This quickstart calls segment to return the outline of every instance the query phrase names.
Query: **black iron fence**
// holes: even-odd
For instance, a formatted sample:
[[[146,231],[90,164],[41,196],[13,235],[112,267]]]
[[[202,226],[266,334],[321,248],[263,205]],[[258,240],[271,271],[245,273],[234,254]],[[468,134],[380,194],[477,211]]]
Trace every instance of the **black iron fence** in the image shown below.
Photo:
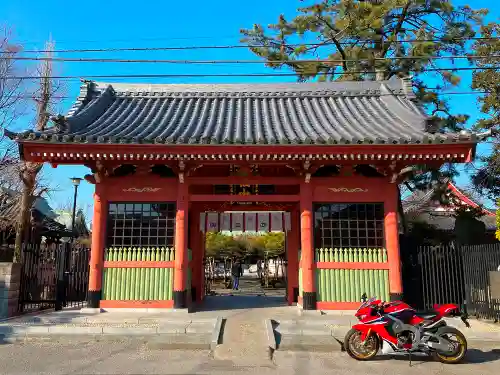
[[[419,309],[431,309],[434,304],[453,303],[463,305],[469,314],[488,319],[500,321],[500,301],[492,297],[489,282],[489,271],[496,271],[500,264],[500,243],[463,246],[458,246],[454,244],[438,246],[413,246],[403,242],[401,247],[404,299],[411,305]]]
[[[500,264],[500,243],[495,244],[491,244],[468,246],[462,248],[464,266],[465,286],[465,292],[466,302],[469,314],[482,318],[493,319],[500,322],[500,299],[493,298],[492,293],[492,285],[490,285],[490,272],[499,270]]]
[[[66,244],[45,246],[23,245],[19,303],[19,313],[53,308],[60,310],[64,307],[71,307],[84,306],[86,299],[88,286],[90,249],[83,247],[66,243]]]

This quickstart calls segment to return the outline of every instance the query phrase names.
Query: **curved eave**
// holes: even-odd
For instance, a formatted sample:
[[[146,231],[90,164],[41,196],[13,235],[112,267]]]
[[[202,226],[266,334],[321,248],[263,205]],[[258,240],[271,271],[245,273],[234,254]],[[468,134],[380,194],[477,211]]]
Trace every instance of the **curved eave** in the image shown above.
[[[404,163],[415,164],[432,161],[441,162],[470,162],[477,143],[468,141],[445,144],[392,145],[249,145],[154,145],[134,144],[126,145],[92,144],[58,144],[34,142],[23,142],[26,160],[59,164],[81,164],[87,161],[129,162],[152,161],[158,162],[179,160],[197,162],[235,162],[239,161],[258,162],[282,162],[308,160],[315,161],[347,162],[400,161]]]
[[[308,139],[292,142],[288,140],[282,140],[276,139],[274,143],[257,142],[253,143],[233,142],[217,143],[215,140],[207,139],[202,143],[197,142],[193,143],[188,142],[184,143],[173,142],[168,139],[155,139],[150,141],[134,138],[83,137],[52,132],[50,130],[44,133],[34,132],[15,133],[5,130],[6,134],[9,138],[18,142],[30,142],[43,144],[66,145],[107,146],[142,145],[169,146],[181,147],[194,145],[199,146],[242,146],[246,147],[259,146],[295,146],[308,145],[321,147],[322,146],[332,146],[383,145],[391,146],[396,145],[425,145],[432,144],[437,145],[461,143],[477,143],[478,141],[476,134],[437,134],[426,133],[419,139],[410,139],[405,137],[389,139],[377,138],[343,139],[327,141],[326,143],[315,143]]]

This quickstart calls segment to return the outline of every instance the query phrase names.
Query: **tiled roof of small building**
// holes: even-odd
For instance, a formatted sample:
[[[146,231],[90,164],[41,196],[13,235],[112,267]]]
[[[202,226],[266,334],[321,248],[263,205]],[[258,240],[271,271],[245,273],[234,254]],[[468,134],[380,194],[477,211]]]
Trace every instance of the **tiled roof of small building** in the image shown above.
[[[402,203],[405,214],[411,215],[415,219],[426,222],[442,230],[450,230],[454,228],[456,216],[454,210],[439,210],[439,202],[434,201],[434,191],[430,189],[426,191],[416,191],[411,195],[404,199]],[[485,225],[487,230],[496,230],[496,218],[493,209],[484,209],[484,215],[478,217],[477,220],[482,221]],[[457,198],[464,193],[451,183],[448,183],[447,194],[453,194]],[[470,202],[471,207],[478,207],[478,204],[474,202],[470,198],[466,197]]]
[[[33,205],[32,215],[35,220],[42,225],[42,234],[47,233],[56,233],[62,235],[70,235],[71,231],[64,225],[54,220],[54,216],[49,205],[44,198],[37,197]],[[21,194],[13,190],[2,188],[0,188],[0,231],[8,227],[13,227],[14,225],[21,206]],[[51,211],[47,213],[47,207]]]
[[[65,143],[100,143],[117,144],[140,143],[171,144],[340,144],[399,144],[446,143],[475,140],[471,134],[445,134],[428,132],[428,120],[415,100],[409,84],[406,80],[396,78],[386,81],[262,84],[219,84],[191,85],[167,84],[155,85],[84,82],[81,94],[67,116],[56,121],[56,125],[43,132],[6,133],[10,137],[20,140]]]

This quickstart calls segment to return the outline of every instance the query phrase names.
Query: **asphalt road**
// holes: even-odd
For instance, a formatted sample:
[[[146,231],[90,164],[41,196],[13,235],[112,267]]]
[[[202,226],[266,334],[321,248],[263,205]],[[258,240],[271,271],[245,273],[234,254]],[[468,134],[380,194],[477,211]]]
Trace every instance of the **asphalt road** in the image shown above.
[[[305,353],[275,352],[274,364],[264,359],[256,363],[249,359],[244,363],[236,363],[211,359],[207,351],[192,352],[184,351],[168,351],[140,339],[131,339],[97,342],[66,340],[61,341],[21,343],[0,345],[0,374],[180,374],[235,374],[256,373],[260,375],[275,374],[298,375],[343,374],[380,374],[389,375],[393,374],[416,375],[424,372],[428,375],[459,375],[463,374],[486,375],[498,375],[500,366],[500,344],[488,343],[471,343],[467,362],[459,365],[444,365],[424,358],[414,358],[411,368],[406,358],[398,358],[382,357],[378,360],[369,362],[357,362],[351,359],[344,353]]]

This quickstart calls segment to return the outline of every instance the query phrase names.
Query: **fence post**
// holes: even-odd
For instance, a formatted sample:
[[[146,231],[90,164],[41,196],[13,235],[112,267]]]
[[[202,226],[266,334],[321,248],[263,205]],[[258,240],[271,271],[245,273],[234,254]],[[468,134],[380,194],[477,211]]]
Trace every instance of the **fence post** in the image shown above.
[[[469,307],[470,303],[470,287],[466,281],[467,280],[466,267],[466,261],[464,253],[464,248],[457,241],[454,245],[457,247],[461,271],[461,279],[458,280],[462,282],[463,290],[463,303],[462,308],[464,315],[468,316]]]
[[[69,244],[65,243],[66,244],[59,245],[56,254],[56,293],[55,310],[60,311],[66,304],[66,292],[68,275],[67,268],[67,262],[68,256]]]

